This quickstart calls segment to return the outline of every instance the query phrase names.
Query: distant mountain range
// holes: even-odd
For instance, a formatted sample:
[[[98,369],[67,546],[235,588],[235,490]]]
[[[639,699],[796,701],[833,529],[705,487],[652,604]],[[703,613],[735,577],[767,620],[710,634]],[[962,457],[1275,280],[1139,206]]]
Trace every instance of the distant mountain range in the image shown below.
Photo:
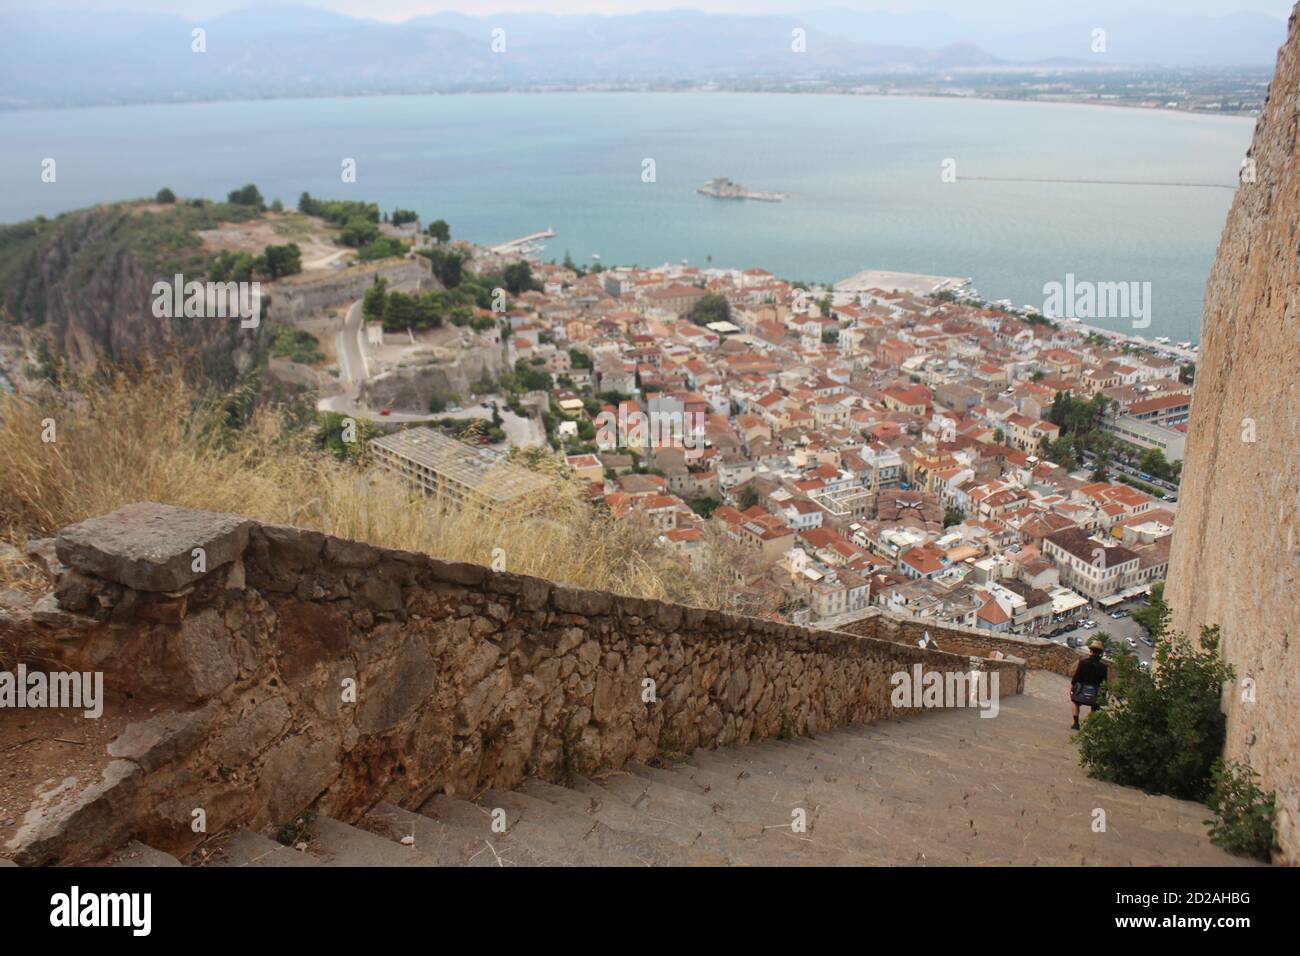
[[[1286,30],[1281,19],[1246,12],[1223,17],[1112,11],[1105,20],[1107,52],[1092,53],[1093,19],[1048,25],[965,22],[940,14],[886,14],[832,8],[785,17],[676,11],[609,16],[529,14],[471,16],[446,12],[390,24],[292,5],[262,4],[197,23],[170,14],[44,10],[0,14],[0,105],[12,107],[222,98],[429,91],[612,83],[695,83],[753,78],[799,79],[892,72],[942,72],[1039,63],[1072,66],[1271,67]],[[198,25],[206,31],[206,53],[191,52],[191,30]],[[493,30],[504,30],[504,51],[493,51]],[[795,29],[802,30],[805,52],[794,52]]]

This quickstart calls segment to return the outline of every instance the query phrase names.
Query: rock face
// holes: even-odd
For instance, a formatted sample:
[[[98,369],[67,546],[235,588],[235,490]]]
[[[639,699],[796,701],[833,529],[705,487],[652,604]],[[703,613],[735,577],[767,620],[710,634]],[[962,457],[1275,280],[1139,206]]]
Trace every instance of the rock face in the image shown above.
[[[1174,627],[1193,635],[1204,625],[1220,626],[1225,655],[1237,670],[1237,685],[1227,690],[1228,758],[1248,762],[1263,776],[1263,786],[1277,792],[1278,832],[1285,863],[1300,861],[1300,723],[1294,710],[1300,698],[1300,604],[1296,595],[1300,565],[1300,338],[1300,157],[1296,126],[1300,83],[1300,32],[1295,14],[1249,154],[1250,161],[1229,215],[1208,287],[1178,520],[1171,554],[1167,597],[1174,610]]]
[[[477,345],[469,348],[459,354],[453,361],[395,369],[369,378],[361,386],[361,399],[371,408],[389,406],[400,409],[427,409],[433,396],[439,394],[468,395],[485,375],[494,381],[507,366],[501,349],[487,345]]]
[[[229,384],[253,367],[256,357],[258,330],[241,328],[239,322],[215,319],[157,318],[152,314],[153,284],[178,271],[195,276],[202,271],[197,243],[186,247],[183,258],[150,264],[131,236],[138,217],[128,206],[108,205],[65,214],[47,226],[38,240],[24,246],[20,242],[0,256],[0,306],[22,325],[32,327],[48,339],[53,353],[81,371],[103,363],[130,364],[148,355],[182,356],[203,369],[205,375],[219,384]]]
[[[308,806],[351,823],[381,800],[414,809],[438,793],[475,794],[489,787],[512,788],[531,775],[553,780],[693,750],[909,715],[919,708],[893,705],[891,677],[918,666],[947,675],[995,671],[1001,695],[1021,692],[1025,667],[1012,661],[980,660],[885,641],[560,586],[541,580],[217,514],[142,503],[63,531],[59,555],[70,565],[55,593],[61,609],[48,620],[61,665],[71,670],[104,672],[104,684],[161,710],[157,717],[129,727],[110,747],[122,770],[84,794],[69,794],[30,820],[8,851],[25,863],[93,859],[97,827],[119,842],[132,836],[165,850],[186,853],[202,837],[190,828],[194,808],[204,808],[208,830],[284,823]],[[207,571],[196,576],[175,562],[198,546],[209,550]],[[183,581],[179,591],[156,590]]]

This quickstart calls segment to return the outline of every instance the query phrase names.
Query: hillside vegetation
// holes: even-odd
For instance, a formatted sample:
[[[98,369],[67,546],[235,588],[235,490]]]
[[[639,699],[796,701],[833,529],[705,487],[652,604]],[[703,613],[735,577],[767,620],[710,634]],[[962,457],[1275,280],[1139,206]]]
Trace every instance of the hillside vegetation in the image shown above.
[[[0,227],[0,296],[8,313],[26,326],[43,324],[48,293],[39,263],[52,257],[60,259],[60,275],[68,281],[84,281],[105,264],[129,260],[140,272],[153,275],[170,275],[178,272],[200,274],[206,271],[211,258],[198,233],[228,223],[246,222],[262,215],[257,209],[234,204],[203,201],[160,204],[140,201],[102,205],[49,218],[43,217]]]
[[[0,536],[20,545],[28,538],[51,535],[65,525],[143,500],[243,514],[260,520],[309,528],[382,546],[423,552],[445,559],[491,564],[495,548],[504,550],[506,569],[575,585],[711,608],[729,607],[731,554],[718,543],[705,571],[693,574],[653,543],[654,533],[589,506],[561,463],[546,456],[534,456],[533,467],[552,473],[554,493],[544,515],[506,523],[471,508],[450,512],[371,467],[363,451],[342,461],[320,445],[317,429],[295,426],[290,415],[275,405],[245,413],[246,395],[198,392],[178,373],[155,370],[102,375],[74,390],[47,390],[34,396],[0,395],[0,440],[8,452],[0,461]],[[34,583],[11,565],[7,585],[33,589]],[[42,441],[52,419],[55,441]]]

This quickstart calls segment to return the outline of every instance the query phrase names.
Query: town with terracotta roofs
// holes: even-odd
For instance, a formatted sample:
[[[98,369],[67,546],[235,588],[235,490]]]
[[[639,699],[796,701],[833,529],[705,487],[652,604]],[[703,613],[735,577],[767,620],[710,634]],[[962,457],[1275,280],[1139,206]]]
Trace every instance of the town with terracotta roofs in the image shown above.
[[[580,268],[566,255],[564,264],[532,262],[531,285],[510,303],[506,364],[533,375],[548,441],[583,485],[592,504],[655,530],[659,545],[697,569],[719,537],[735,546],[735,601],[775,619],[827,627],[872,607],[928,621],[1083,643],[1098,611],[1124,617],[1166,576],[1195,365],[1153,343],[978,300],[963,280],[868,271],[829,288],[790,283],[760,268]],[[1149,660],[1149,637],[1135,628],[1127,642]]]

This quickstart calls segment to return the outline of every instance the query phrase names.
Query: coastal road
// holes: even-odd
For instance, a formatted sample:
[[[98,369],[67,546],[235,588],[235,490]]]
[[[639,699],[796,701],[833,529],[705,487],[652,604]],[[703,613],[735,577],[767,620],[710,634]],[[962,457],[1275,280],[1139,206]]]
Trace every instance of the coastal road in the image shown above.
[[[341,329],[337,337],[337,350],[341,375],[346,382],[357,384],[359,394],[359,387],[369,376],[369,370],[365,344],[362,340],[364,322],[362,310],[363,300],[358,300],[348,309]]]

